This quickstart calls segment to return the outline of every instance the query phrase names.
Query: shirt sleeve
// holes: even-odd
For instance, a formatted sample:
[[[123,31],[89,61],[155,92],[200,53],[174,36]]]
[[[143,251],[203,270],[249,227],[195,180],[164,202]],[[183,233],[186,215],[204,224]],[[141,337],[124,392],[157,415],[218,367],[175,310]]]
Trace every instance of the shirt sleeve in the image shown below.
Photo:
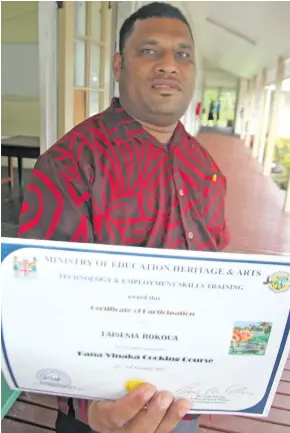
[[[53,150],[50,149],[39,158],[32,173],[32,177],[25,193],[20,214],[18,237],[22,238],[91,243],[94,242],[94,232],[90,216],[90,203],[89,180],[84,170],[80,167],[76,158],[69,150],[65,149]]]

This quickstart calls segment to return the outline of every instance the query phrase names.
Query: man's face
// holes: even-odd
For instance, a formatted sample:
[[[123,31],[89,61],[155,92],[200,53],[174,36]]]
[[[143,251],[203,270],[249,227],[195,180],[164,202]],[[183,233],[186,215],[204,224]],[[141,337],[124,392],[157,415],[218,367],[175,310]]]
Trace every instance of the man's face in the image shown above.
[[[125,109],[138,120],[160,126],[166,126],[177,122],[184,114],[193,96],[195,76],[194,46],[188,26],[178,19],[158,18],[151,18],[137,21],[132,33],[126,41],[123,56],[116,54],[114,60],[114,71],[115,77],[119,84],[120,100]]]

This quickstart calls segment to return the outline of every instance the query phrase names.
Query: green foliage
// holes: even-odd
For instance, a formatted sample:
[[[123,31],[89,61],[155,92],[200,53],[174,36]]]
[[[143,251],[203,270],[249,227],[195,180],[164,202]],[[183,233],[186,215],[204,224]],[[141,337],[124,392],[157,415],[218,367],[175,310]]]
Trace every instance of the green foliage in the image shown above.
[[[281,169],[281,173],[272,173],[273,180],[283,189],[286,189],[288,182],[290,174],[290,138],[286,138],[280,137],[277,141],[275,146],[274,153],[274,160]]]

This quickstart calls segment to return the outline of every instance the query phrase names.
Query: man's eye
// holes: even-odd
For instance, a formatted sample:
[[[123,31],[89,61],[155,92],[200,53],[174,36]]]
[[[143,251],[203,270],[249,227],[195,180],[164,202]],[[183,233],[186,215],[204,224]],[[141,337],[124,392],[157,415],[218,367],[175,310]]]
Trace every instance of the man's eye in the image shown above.
[[[143,54],[148,54],[152,55],[150,54],[155,54],[155,51],[153,49],[145,48],[146,49],[142,49],[141,52]]]
[[[190,55],[186,52],[178,52],[176,53],[177,57],[186,58],[190,57],[188,56]]]

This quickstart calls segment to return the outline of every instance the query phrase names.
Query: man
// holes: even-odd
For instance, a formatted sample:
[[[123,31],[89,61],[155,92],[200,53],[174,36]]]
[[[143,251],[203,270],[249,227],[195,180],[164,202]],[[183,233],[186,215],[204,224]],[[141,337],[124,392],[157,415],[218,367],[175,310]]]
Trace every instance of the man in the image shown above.
[[[216,123],[218,123],[220,118],[220,102],[219,98],[216,102],[215,108],[216,114]]]
[[[204,148],[186,132],[179,120],[185,112],[193,96],[195,73],[194,43],[188,23],[179,10],[168,4],[152,3],[143,7],[127,19],[121,28],[119,53],[115,55],[113,63],[114,76],[119,83],[120,99],[114,99],[110,108],[75,127],[39,158],[25,195],[20,218],[19,236],[28,238],[80,242],[178,249],[219,251],[227,244],[228,235],[224,218],[225,179],[218,167]],[[172,394],[165,392],[157,393],[153,385],[146,384],[116,402],[96,402],[90,403],[61,399],[57,427],[57,433],[88,432],[87,422],[93,430],[102,433],[170,433],[184,416],[190,405],[186,400],[174,401]],[[183,421],[178,425],[177,430],[197,432],[198,422],[194,416],[192,421]]]

